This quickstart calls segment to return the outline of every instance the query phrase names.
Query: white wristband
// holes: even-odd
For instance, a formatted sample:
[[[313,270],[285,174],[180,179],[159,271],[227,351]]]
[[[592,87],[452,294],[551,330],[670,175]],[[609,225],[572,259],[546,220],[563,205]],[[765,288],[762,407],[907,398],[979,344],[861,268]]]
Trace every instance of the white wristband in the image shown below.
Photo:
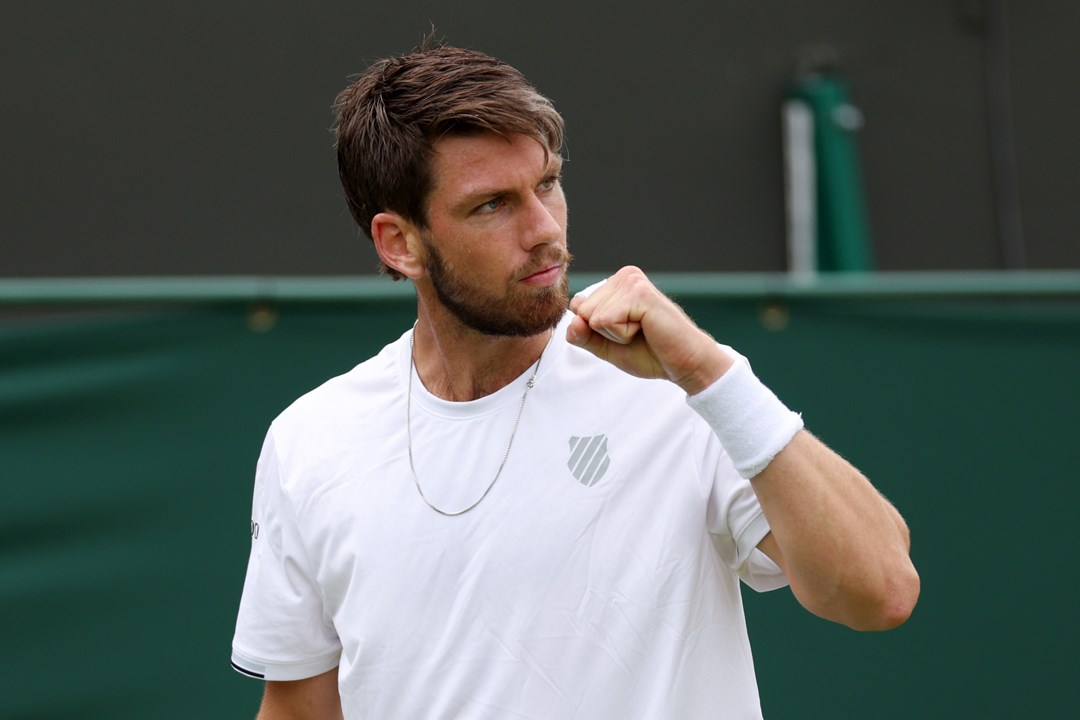
[[[710,425],[741,476],[748,479],[758,475],[788,443],[804,425],[801,416],[787,408],[777,396],[756,377],[744,357],[736,355],[734,365],[706,389],[687,398],[687,403]]]

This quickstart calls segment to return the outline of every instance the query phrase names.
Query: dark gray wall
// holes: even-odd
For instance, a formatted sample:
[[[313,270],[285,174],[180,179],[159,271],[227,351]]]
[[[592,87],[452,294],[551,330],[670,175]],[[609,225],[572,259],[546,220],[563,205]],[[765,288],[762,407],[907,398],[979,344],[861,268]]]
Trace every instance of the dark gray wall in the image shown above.
[[[782,176],[778,106],[785,86],[806,47],[823,44],[833,47],[867,121],[860,140],[874,244],[881,270],[999,268],[984,80],[985,24],[980,0],[752,0],[601,3],[559,0],[543,4],[478,1],[462,6],[416,0],[389,3],[325,0],[318,2],[80,2],[65,0],[51,3],[7,2],[0,12],[0,276],[227,273],[332,274],[372,272],[374,256],[343,210],[329,134],[333,96],[369,60],[411,48],[433,22],[451,43],[480,48],[518,65],[560,108],[569,123],[571,238],[579,270],[604,271],[632,261],[650,270],[779,270],[784,268]],[[1017,174],[1030,267],[1080,267],[1080,204],[1070,201],[1080,183],[1076,129],[1080,124],[1080,68],[1069,47],[1080,23],[1080,2],[1012,1],[1008,13]]]

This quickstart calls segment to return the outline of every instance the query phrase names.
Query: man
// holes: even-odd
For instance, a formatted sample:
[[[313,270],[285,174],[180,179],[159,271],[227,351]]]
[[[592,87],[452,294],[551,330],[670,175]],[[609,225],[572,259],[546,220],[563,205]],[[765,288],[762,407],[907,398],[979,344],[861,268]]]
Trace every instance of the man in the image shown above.
[[[788,584],[810,612],[858,629],[886,629],[906,620],[920,590],[903,519],[861,474],[802,428],[802,421],[757,380],[744,358],[705,334],[637,268],[624,268],[599,286],[568,301],[567,206],[560,183],[563,119],[516,70],[484,54],[448,47],[428,47],[377,63],[338,97],[337,136],[340,174],[352,214],[372,239],[387,274],[415,283],[418,315],[415,325],[375,357],[306,395],[274,420],[257,468],[253,521],[257,524],[232,654],[236,669],[268,681],[259,718],[648,718],[761,717],[738,580],[764,591]]]

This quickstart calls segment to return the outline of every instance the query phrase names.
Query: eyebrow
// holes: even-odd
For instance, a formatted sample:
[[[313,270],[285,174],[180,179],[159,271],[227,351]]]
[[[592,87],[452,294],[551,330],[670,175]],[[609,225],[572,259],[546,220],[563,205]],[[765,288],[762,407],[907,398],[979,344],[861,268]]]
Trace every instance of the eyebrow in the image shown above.
[[[452,211],[462,211],[469,210],[487,200],[514,193],[516,190],[505,188],[501,189],[494,187],[490,188],[477,190],[470,192],[452,205]],[[562,157],[556,153],[549,153],[549,160],[542,179],[560,175],[564,161]]]

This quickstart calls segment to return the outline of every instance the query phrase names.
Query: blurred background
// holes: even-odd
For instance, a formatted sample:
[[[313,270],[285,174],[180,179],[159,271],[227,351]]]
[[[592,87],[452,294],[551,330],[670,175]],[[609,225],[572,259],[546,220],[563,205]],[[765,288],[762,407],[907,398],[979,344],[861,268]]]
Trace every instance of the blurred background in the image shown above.
[[[0,679],[0,719],[253,717],[262,686],[230,671],[227,657],[247,554],[251,479],[263,432],[276,414],[305,390],[353,366],[407,329],[415,313],[410,289],[375,276],[376,257],[349,217],[338,182],[331,135],[333,98],[370,60],[407,51],[434,27],[449,43],[484,50],[520,68],[564,113],[575,288],[631,262],[644,268],[710,332],[750,355],[758,372],[822,437],[861,467],[908,518],[925,591],[913,618],[896,632],[857,634],[811,617],[785,592],[745,596],[765,717],[1058,717],[1080,711],[1071,687],[1079,627],[1071,602],[1080,585],[1074,511],[1079,500],[1080,238],[1080,65],[1071,52],[1080,26],[1080,4],[1061,0],[742,0],[603,3],[285,2],[12,1],[0,7]]]
[[[555,0],[544,5],[480,1],[453,4],[407,0],[398,2],[100,1],[15,2],[0,9],[3,211],[0,221],[0,276],[371,273],[375,258],[352,224],[338,187],[330,131],[335,94],[373,59],[410,50],[432,26],[451,43],[484,50],[514,64],[554,101],[568,122],[567,190],[572,204],[571,240],[580,271],[604,271],[633,261],[649,271],[773,271],[786,269],[781,105],[799,74],[834,66],[863,120],[857,136],[876,266],[882,270],[998,269],[1009,266],[1001,235],[1021,233],[1023,265],[1033,268],[1080,267],[1080,204],[1071,201],[1080,180],[1076,135],[1080,122],[1080,65],[1072,55],[1080,4],[1058,0],[880,0],[749,0],[597,3]]]

